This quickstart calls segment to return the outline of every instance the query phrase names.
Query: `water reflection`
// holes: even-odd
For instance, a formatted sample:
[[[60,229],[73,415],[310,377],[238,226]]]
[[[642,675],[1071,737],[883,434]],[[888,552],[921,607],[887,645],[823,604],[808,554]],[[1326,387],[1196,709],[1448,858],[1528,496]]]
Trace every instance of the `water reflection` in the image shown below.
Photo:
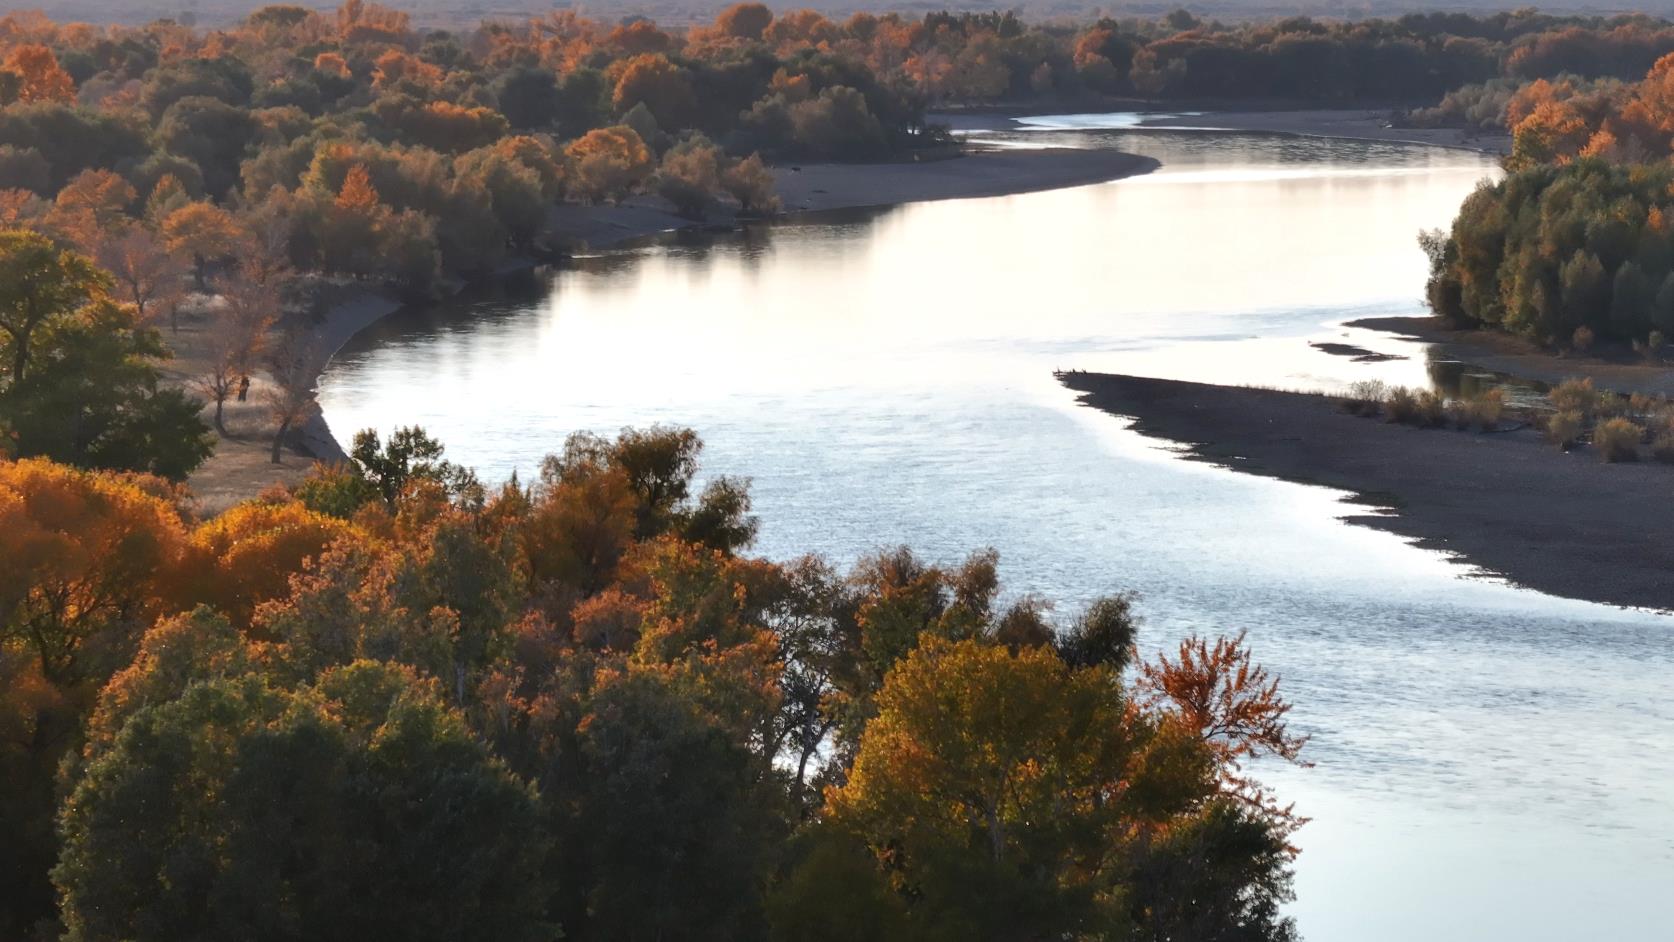
[[[582,261],[557,274],[543,292],[390,323],[340,355],[321,383],[326,417],[338,431],[420,422],[491,479],[532,468],[570,432],[667,421],[703,431],[709,472],[753,475],[763,554],[780,558],[813,548],[840,560],[901,541],[943,560],[995,544],[1009,586],[1074,604],[1117,588],[1142,592],[1148,649],[1191,631],[1248,629],[1261,657],[1286,679],[1318,765],[1307,773],[1267,770],[1315,821],[1303,833],[1296,914],[1314,939],[1648,938],[1663,924],[1654,903],[1674,880],[1673,707],[1664,690],[1674,653],[1667,619],[1550,598],[1462,575],[1461,567],[1382,532],[1340,525],[1338,494],[1182,462],[1108,416],[1078,407],[1050,373],[1068,367],[1297,388],[1327,388],[1370,377],[1407,385],[1476,383],[1396,337],[1342,325],[1359,317],[1417,313],[1425,266],[1414,233],[1444,223],[1492,163],[1466,153],[1385,144],[1183,132],[1031,131],[1011,141],[1131,149],[1163,160],[1161,172],[1104,186],[801,220],[716,239],[684,239]],[[1368,361],[1330,353],[1310,341],[1405,356]]]

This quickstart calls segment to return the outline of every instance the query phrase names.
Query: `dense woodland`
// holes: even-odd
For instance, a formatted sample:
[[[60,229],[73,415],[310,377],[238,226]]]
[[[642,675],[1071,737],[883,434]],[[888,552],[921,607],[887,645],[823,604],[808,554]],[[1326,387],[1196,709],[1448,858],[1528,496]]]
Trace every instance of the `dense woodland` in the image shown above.
[[[1483,185],[1466,200],[1450,232],[1428,234],[1423,241],[1432,258],[1429,300],[1436,313],[1462,324],[1503,329],[1555,346],[1589,347],[1595,337],[1612,339],[1658,356],[1674,330],[1674,188],[1674,57],[1662,56],[1639,81],[1562,79],[1533,81],[1507,98],[1506,122],[1515,135],[1504,181]]]
[[[745,487],[725,478],[694,484],[700,444],[692,432],[664,429],[571,439],[531,483],[487,491],[417,429],[357,438],[354,463],[198,521],[184,492],[155,477],[85,471],[35,458],[0,464],[0,882],[0,934],[12,939],[173,940],[184,938],[633,939],[1286,939],[1293,815],[1247,775],[1249,758],[1299,753],[1274,682],[1253,665],[1240,639],[1184,642],[1176,655],[1134,664],[1136,623],[1127,597],[1112,596],[1061,622],[1035,597],[1002,604],[992,551],[940,568],[901,550],[878,553],[843,574],[815,557],[779,564],[742,556],[756,529]]]

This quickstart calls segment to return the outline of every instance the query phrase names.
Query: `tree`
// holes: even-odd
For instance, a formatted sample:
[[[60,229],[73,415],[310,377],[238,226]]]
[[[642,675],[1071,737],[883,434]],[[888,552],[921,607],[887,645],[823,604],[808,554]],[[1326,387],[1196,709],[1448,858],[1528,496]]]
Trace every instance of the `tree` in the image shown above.
[[[704,219],[720,187],[722,151],[702,135],[695,135],[665,153],[657,178],[657,191],[672,203],[681,215],[696,219]]]
[[[586,884],[571,889],[582,894],[566,923],[579,935],[603,939],[703,939],[748,937],[758,933],[762,917],[759,887],[766,877],[781,820],[765,763],[700,709],[694,698],[657,673],[636,672],[610,679],[594,696],[589,714],[581,726],[582,792],[577,809],[575,851],[582,854]]]
[[[1069,670],[1049,647],[1009,651],[977,640],[957,642],[927,639],[891,672],[878,699],[878,714],[868,725],[847,783],[827,794],[831,822],[859,834],[877,854],[889,856],[899,889],[918,899],[913,909],[917,937],[1001,939],[1109,931],[1116,927],[1098,903],[1112,876],[1100,863],[1109,856],[1103,844],[1120,815],[1129,758],[1137,745],[1119,687],[1108,668]]]
[[[1227,791],[1289,832],[1301,824],[1288,807],[1278,807],[1259,785],[1241,772],[1244,761],[1266,754],[1301,764],[1300,755],[1308,737],[1291,734],[1285,720],[1291,706],[1278,694],[1278,680],[1254,663],[1241,633],[1235,637],[1217,639],[1213,644],[1202,638],[1191,636],[1180,643],[1176,661],[1163,656],[1141,667],[1140,684],[1150,703],[1167,711],[1210,748]]]
[[[765,32],[773,20],[773,14],[765,4],[750,2],[743,2],[727,7],[717,17],[715,24],[716,28],[722,35],[747,40],[761,40]]]
[[[263,283],[241,270],[221,286],[222,308],[211,314],[211,322],[207,329],[207,372],[195,380],[196,385],[214,405],[213,427],[223,436],[228,434],[224,423],[224,403],[250,375],[271,327],[277,322],[280,312],[279,292],[275,286]]]
[[[291,430],[313,416],[319,410],[313,383],[323,357],[318,352],[315,338],[299,329],[291,329],[279,338],[270,349],[267,360],[272,384],[261,394],[276,427],[271,447],[270,462],[280,464],[283,445]]]
[[[212,262],[235,255],[247,235],[230,212],[209,202],[192,202],[172,212],[162,221],[161,230],[170,249],[190,256],[193,260],[195,281],[200,291],[206,288],[208,269]]]
[[[75,97],[75,83],[68,73],[62,69],[52,51],[46,45],[26,44],[13,47],[1,69],[18,77],[14,100],[26,103],[43,102],[72,102]]]
[[[382,498],[387,508],[394,510],[410,484],[419,480],[440,485],[450,496],[458,496],[477,486],[476,478],[469,470],[444,459],[445,447],[419,427],[402,427],[393,432],[387,444],[381,443],[377,430],[365,429],[355,435],[350,455],[360,473]]]
[[[237,626],[246,627],[259,604],[287,596],[291,577],[302,571],[306,562],[319,557],[338,540],[366,536],[346,522],[311,511],[296,502],[249,502],[236,506],[197,528],[191,536],[193,578],[191,588],[195,600],[213,606]]]
[[[86,306],[102,299],[109,281],[85,256],[58,249],[40,234],[22,231],[0,232],[0,340],[0,361],[11,360],[7,381],[14,386],[27,378],[37,337],[53,323],[73,317]]]
[[[752,214],[774,213],[780,209],[780,202],[773,174],[765,165],[757,153],[736,162],[722,172],[721,185],[739,203],[741,212]]]
[[[80,471],[39,459],[0,462],[0,835],[0,877],[9,889],[0,902],[0,931],[27,938],[34,922],[52,917],[53,894],[46,875],[58,848],[52,824],[59,794],[55,784],[63,758],[80,746],[82,721],[102,683],[129,660],[140,634],[160,614],[169,610],[177,585],[185,537],[176,510],[132,480]]]
[[[239,165],[260,128],[248,110],[211,97],[193,96],[174,101],[161,116],[156,131],[159,142],[167,151],[193,161],[201,172],[207,194],[217,198],[223,197],[239,183]]]
[[[157,234],[142,226],[135,225],[99,241],[95,256],[100,266],[112,276],[114,292],[126,303],[132,304],[140,323],[149,324],[159,319],[159,311],[168,311],[171,325],[178,329],[176,310],[184,292],[183,280],[190,268]]]
[[[562,99],[557,76],[552,70],[525,66],[517,66],[501,75],[495,84],[495,95],[500,112],[505,116],[512,128],[522,130],[551,128],[557,121],[562,105]]]
[[[85,467],[147,471],[175,479],[182,478],[207,457],[213,445],[198,414],[201,404],[174,388],[161,388],[157,362],[168,355],[157,330],[137,323],[135,311],[108,297],[109,278],[79,254],[59,251],[37,233],[0,233],[0,354],[8,354],[11,365],[0,385],[0,419],[10,426],[20,455],[47,457]]]
[[[76,176],[57,194],[49,225],[66,236],[85,252],[94,252],[103,240],[117,237],[131,221],[126,213],[137,197],[137,192],[125,179],[108,170],[86,170]]]
[[[618,200],[644,183],[649,177],[655,165],[649,149],[637,133],[624,125],[590,131],[567,147],[565,153],[571,168],[570,174],[575,192],[593,201]]]
[[[664,55],[658,53],[640,55],[627,60],[613,92],[612,102],[616,112],[622,115],[641,103],[649,110],[660,127],[671,129],[689,127],[697,104],[690,77]]]
[[[539,865],[547,847],[534,794],[494,760],[426,683],[399,667],[363,662],[327,672],[309,687],[293,692],[272,687],[257,677],[200,680],[176,698],[145,707],[125,720],[109,748],[90,762],[65,807],[63,854],[54,872],[70,937],[160,940],[192,936],[256,937],[272,932],[275,916],[299,936],[324,940],[362,939],[387,934],[411,940],[546,940],[556,931],[543,918],[545,895]]]

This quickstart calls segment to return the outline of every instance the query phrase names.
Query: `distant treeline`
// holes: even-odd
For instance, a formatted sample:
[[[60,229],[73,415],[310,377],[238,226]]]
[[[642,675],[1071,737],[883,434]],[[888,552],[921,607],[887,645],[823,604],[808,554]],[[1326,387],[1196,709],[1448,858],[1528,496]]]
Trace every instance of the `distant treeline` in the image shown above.
[[[601,23],[564,9],[521,22],[487,22],[455,32],[415,27],[406,12],[351,0],[329,15],[287,4],[260,8],[232,28],[205,30],[166,20],[137,27],[55,23],[38,14],[13,13],[0,22],[0,226],[34,228],[99,257],[104,234],[137,226],[180,248],[189,242],[200,279],[261,244],[294,269],[372,277],[420,290],[438,276],[493,271],[509,253],[524,251],[550,227],[545,208],[558,201],[614,201],[636,193],[657,192],[692,217],[724,204],[749,212],[774,208],[772,179],[761,160],[873,159],[944,141],[924,117],[931,107],[1008,102],[1042,107],[1099,105],[1121,95],[1169,100],[1282,98],[1300,102],[1431,101],[1470,83],[1574,74],[1593,77],[1638,73],[1674,45],[1674,28],[1646,17],[1561,18],[1526,12],[1478,17],[1441,13],[1347,23],[1298,18],[1228,27],[1179,11],[1157,20],[1105,19],[1082,27],[1028,24],[1012,13],[903,15],[859,13],[839,22],[807,9],[776,15],[760,3],[729,6],[709,25],[666,30],[643,18]],[[169,216],[188,207],[192,213],[171,227],[201,238],[169,238]]]

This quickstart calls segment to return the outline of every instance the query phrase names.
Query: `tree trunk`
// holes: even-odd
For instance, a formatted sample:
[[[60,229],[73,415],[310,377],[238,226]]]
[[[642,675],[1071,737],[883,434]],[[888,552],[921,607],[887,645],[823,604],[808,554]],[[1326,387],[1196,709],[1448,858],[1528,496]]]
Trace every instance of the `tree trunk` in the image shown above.
[[[218,395],[215,399],[215,411],[213,423],[215,428],[219,434],[226,437],[227,433],[223,421],[225,395]]]
[[[29,342],[27,334],[13,333],[14,345],[14,360],[11,380],[14,387],[23,381],[29,355]]]
[[[273,440],[271,454],[271,463],[276,464],[281,463],[281,449],[286,435],[291,424],[291,420],[287,418],[280,423]]]

